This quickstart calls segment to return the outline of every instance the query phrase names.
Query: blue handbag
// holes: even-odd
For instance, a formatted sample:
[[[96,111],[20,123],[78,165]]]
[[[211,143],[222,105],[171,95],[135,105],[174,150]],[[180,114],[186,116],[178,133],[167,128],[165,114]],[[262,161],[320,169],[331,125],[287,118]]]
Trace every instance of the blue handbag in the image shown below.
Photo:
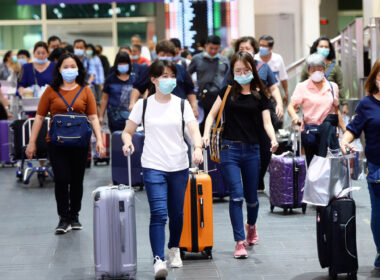
[[[57,114],[52,118],[51,125],[49,132],[49,136],[52,144],[57,146],[80,147],[88,147],[92,133],[92,129],[89,121],[86,115],[73,112],[73,106],[77,98],[84,88],[82,87],[76,95],[73,100],[71,105],[68,104],[61,94],[57,90],[57,93],[67,106],[67,113],[61,114]]]

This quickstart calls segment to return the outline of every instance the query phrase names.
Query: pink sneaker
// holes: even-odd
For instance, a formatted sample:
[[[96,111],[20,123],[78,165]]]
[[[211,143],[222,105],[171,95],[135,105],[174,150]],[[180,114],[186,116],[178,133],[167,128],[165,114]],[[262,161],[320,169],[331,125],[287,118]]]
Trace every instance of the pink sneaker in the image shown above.
[[[247,233],[246,242],[247,242],[249,246],[256,245],[258,243],[259,239],[259,237],[257,231],[257,225],[251,226],[247,224],[245,225]]]
[[[235,248],[234,257],[236,259],[246,259],[248,256],[246,249],[246,246],[244,241],[238,241]]]

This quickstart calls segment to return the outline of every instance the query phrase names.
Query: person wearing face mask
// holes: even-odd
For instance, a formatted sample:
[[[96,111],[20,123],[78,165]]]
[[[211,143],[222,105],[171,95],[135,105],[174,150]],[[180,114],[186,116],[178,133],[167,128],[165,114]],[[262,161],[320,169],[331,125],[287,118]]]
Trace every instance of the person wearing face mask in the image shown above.
[[[377,60],[374,65],[365,83],[364,88],[368,94],[360,101],[355,110],[355,114],[353,120],[347,125],[347,129],[341,141],[341,148],[343,153],[345,154],[347,149],[352,150],[353,148],[350,144],[355,138],[359,138],[364,131],[365,136],[365,153],[368,165],[368,173],[367,180],[370,197],[371,207],[371,228],[376,249],[376,253],[375,257],[374,266],[375,270],[380,270],[380,141],[379,143],[380,135],[380,60]]]
[[[181,115],[181,99],[172,93],[176,85],[177,68],[172,62],[165,60],[156,60],[151,65],[149,75],[151,83],[150,96],[144,102],[141,98],[134,106],[122,135],[124,144],[123,151],[126,156],[129,148],[133,154],[134,148],[132,141],[132,137],[138,125],[143,123],[145,131],[145,139],[141,162],[143,169],[143,178],[150,207],[151,216],[149,230],[151,247],[153,254],[155,279],[165,278],[168,274],[164,251],[165,243],[165,226],[168,215],[169,217],[169,230],[170,234],[168,246],[170,263],[171,267],[182,267],[183,263],[180,257],[179,244],[182,230],[184,198],[189,175],[189,162],[187,154],[187,146],[184,140],[183,125],[188,128],[194,144],[193,161],[196,166],[203,161],[202,152],[202,140],[195,117],[188,102],[184,101],[183,119]],[[145,114],[143,108],[145,103]]]
[[[18,51],[17,56],[17,63],[13,66],[13,70],[10,76],[9,76],[7,80],[10,82],[11,82],[12,86],[17,87],[17,85],[21,77],[22,68],[25,64],[29,63],[30,59],[30,55],[29,51],[22,49]]]
[[[94,63],[94,60],[91,60],[86,54],[86,42],[82,39],[77,39],[76,41],[75,39],[73,46],[74,50],[74,54],[79,58],[82,63],[85,70],[86,75],[85,79],[88,84],[91,85],[95,78],[96,71]]]
[[[177,69],[176,82],[176,86],[172,92],[172,93],[180,98],[184,99],[188,99],[191,106],[194,114],[197,119],[198,115],[197,102],[197,97],[194,91],[194,85],[192,80],[189,74],[183,66],[177,63],[175,63]],[[164,40],[157,43],[156,47],[157,59],[170,61],[174,63],[173,58],[174,58],[175,54],[175,46],[170,40]],[[133,92],[131,99],[131,104],[132,108],[137,101],[140,96],[136,94],[139,92]]]
[[[48,57],[49,53],[47,44],[42,41],[35,43],[33,52],[34,58],[34,62],[25,64],[23,66],[20,80],[18,84],[18,91],[21,96],[33,96],[39,97],[44,92],[41,92],[46,86],[50,84],[53,78],[53,71],[55,66],[55,62],[48,61]],[[33,90],[29,90],[33,87]]]
[[[50,111],[51,119],[57,114],[64,114],[68,112],[68,106],[64,103],[72,104],[73,112],[74,113],[87,115],[97,140],[96,147],[98,154],[102,155],[104,151],[103,143],[97,113],[96,101],[90,89],[86,84],[85,79],[85,72],[82,64],[76,55],[68,53],[61,56],[54,70],[53,78],[51,83],[42,96],[38,106],[37,112],[26,151],[26,155],[30,160],[36,152],[36,140],[45,118]],[[55,189],[55,196],[57,204],[57,210],[59,217],[59,221],[58,225],[55,229],[55,234],[64,234],[71,230],[79,230],[83,228],[79,220],[79,213],[81,209],[81,203],[83,192],[83,182],[89,147],[58,146],[51,142],[49,135],[45,138],[48,143],[48,152],[51,165],[54,173]]]
[[[183,66],[186,70],[189,65],[190,65],[191,61],[191,60],[181,56],[182,49],[181,46],[181,41],[177,38],[171,38],[170,41],[174,44],[175,48],[175,55],[173,58],[173,62]]]
[[[104,114],[107,109],[108,125],[112,134],[115,131],[124,129],[126,120],[128,119],[130,113],[129,110],[131,96],[134,91],[136,96],[140,94],[138,90],[134,88],[134,84],[136,81],[135,75],[132,75],[132,64],[129,55],[125,52],[119,52],[116,57],[114,63],[114,70],[107,78],[105,83],[100,107],[99,120],[101,125],[103,124]]]
[[[94,46],[91,44],[87,44],[86,49],[86,55],[90,62],[90,63],[94,65],[95,72],[94,77],[94,79],[90,85],[93,86],[96,101],[99,106],[101,98],[105,78],[104,75],[104,71],[102,63],[99,57],[95,55],[96,51]]]
[[[2,65],[0,65],[0,80],[7,80],[8,78],[11,74],[13,70],[14,58],[12,54],[12,51],[7,51],[4,56]]]
[[[132,62],[135,63],[142,65],[146,65],[148,66],[150,65],[150,61],[146,58],[142,56],[141,57],[141,52],[142,48],[141,45],[135,44],[136,45],[132,45],[131,54]]]
[[[302,121],[302,132],[301,136],[302,144],[305,150],[307,163],[309,165],[314,155],[322,156],[326,156],[328,148],[333,149],[339,149],[339,144],[336,133],[336,127],[339,126],[344,132],[346,129],[339,110],[339,89],[336,83],[328,81],[325,77],[326,66],[325,57],[319,54],[311,54],[306,61],[310,78],[303,82],[297,84],[288,107],[288,112],[292,119],[293,125],[298,126]],[[302,104],[303,120],[298,116],[295,109]]]
[[[215,35],[210,35],[207,39],[204,51],[194,55],[188,68],[190,75],[196,72],[196,80],[198,87],[198,103],[204,112],[204,116],[207,116],[213,104],[216,99],[221,88],[222,82],[226,74],[229,70],[229,63],[227,59],[219,54],[219,52],[221,45],[221,38]],[[203,130],[205,118],[200,124],[200,129]]]
[[[283,106],[281,94],[278,86],[277,85],[277,81],[273,73],[268,64],[255,60],[256,68],[258,72],[258,76],[270,93],[271,108],[270,109],[272,124],[277,130],[282,126],[280,121],[283,117]],[[270,151],[271,142],[262,125],[260,134],[259,132],[260,140],[260,145],[262,149],[260,149],[260,156],[261,164],[258,191],[263,192],[265,188],[264,178],[268,168],[270,161],[272,155]],[[252,36],[245,36],[238,39],[235,44],[235,52],[242,51],[247,52],[254,58],[259,49],[257,41]],[[232,83],[229,71],[223,82],[223,86]]]
[[[226,100],[224,111],[224,128],[221,138],[222,138],[220,160],[224,183],[230,190],[229,210],[234,239],[236,243],[234,257],[238,259],[244,259],[248,257],[246,246],[258,243],[257,221],[259,206],[257,191],[259,181],[260,163],[260,149],[264,149],[260,145],[260,139],[261,127],[264,126],[265,130],[271,141],[270,152],[275,152],[278,146],[269,111],[270,103],[267,95],[267,91],[259,77],[253,57],[248,52],[236,52],[230,61],[231,69],[232,88]],[[203,135],[204,143],[208,147],[210,140],[210,130],[219,111],[226,93],[226,87],[220,92],[207,117]],[[245,199],[247,210],[247,222],[244,224],[242,206]],[[248,235],[245,238],[244,226]]]
[[[60,47],[61,43],[61,39],[57,36],[52,35],[54,36],[49,37],[47,42],[49,51],[49,53],[52,53],[54,50],[55,49]]]
[[[285,106],[288,102],[289,95],[288,94],[288,77],[283,59],[281,55],[272,51],[274,44],[274,40],[271,36],[267,35],[262,35],[259,40],[260,49],[259,53],[255,55],[255,60],[262,61],[268,64],[271,69],[277,80],[277,86],[279,87],[281,83],[284,90],[283,104],[284,102]]]
[[[328,81],[333,82],[337,84],[339,89],[339,103],[342,107],[342,114],[349,114],[346,95],[345,94],[343,79],[343,74],[341,68],[335,60],[336,56],[334,47],[331,42],[329,38],[323,36],[314,41],[314,42],[310,49],[310,54],[317,53],[323,55],[325,58],[326,64],[326,68],[325,75]],[[300,82],[303,82],[309,78],[309,72],[306,65],[302,70]]]

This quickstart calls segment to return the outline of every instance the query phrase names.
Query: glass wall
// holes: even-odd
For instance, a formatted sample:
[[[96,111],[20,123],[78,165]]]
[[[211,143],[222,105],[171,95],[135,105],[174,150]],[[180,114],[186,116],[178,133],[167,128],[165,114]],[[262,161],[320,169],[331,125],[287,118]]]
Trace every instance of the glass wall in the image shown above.
[[[18,25],[16,26],[0,26],[0,50],[24,49],[29,49],[27,50],[33,49],[35,43],[42,40],[42,29],[41,25]]]
[[[89,18],[112,18],[112,4],[89,4],[71,5],[61,4],[59,5],[47,5],[47,19],[66,19]]]
[[[0,20],[21,20],[32,19],[37,20],[41,19],[41,9],[40,5],[17,5],[17,0],[1,0],[0,3],[1,3],[0,16]]]

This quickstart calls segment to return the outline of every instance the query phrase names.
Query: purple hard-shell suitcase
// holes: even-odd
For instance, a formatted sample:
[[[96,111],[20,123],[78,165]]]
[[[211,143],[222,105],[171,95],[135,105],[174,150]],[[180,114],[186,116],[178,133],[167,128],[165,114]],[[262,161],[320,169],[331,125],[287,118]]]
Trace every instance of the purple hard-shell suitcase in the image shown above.
[[[286,211],[289,209],[302,208],[302,212],[306,213],[306,204],[302,204],[303,190],[305,184],[306,174],[306,161],[304,157],[295,155],[295,153],[288,152],[280,156],[272,155],[269,168],[270,176],[269,180],[270,182],[270,197],[271,211],[273,212],[275,206],[282,208]],[[295,150],[302,151],[301,146],[301,142],[294,139],[296,141]],[[296,149],[298,145],[299,149]]]
[[[135,279],[137,268],[137,253],[136,230],[135,201],[135,193],[131,186],[120,185],[114,186],[98,187],[93,193],[94,209],[93,207],[94,229],[94,256],[96,279]],[[131,174],[131,170],[127,168],[125,172],[130,179]],[[131,158],[130,154],[127,159],[130,164]]]
[[[10,141],[9,126],[12,121],[4,120],[0,120],[0,164],[12,164],[12,161],[10,156],[12,144],[11,145],[12,141]]]
[[[208,173],[211,178],[212,184],[212,188],[213,196],[216,197],[222,198],[229,195],[229,188],[224,184],[223,177],[221,170],[221,166],[220,163],[215,162],[211,160],[209,147],[207,147],[208,165]],[[204,169],[203,166],[203,162],[199,167],[200,169]]]
[[[129,180],[127,174],[128,163],[126,158],[123,153],[122,149],[123,143],[121,137],[122,131],[117,131],[112,134],[112,153],[111,157],[112,171],[112,180],[115,185],[122,184],[129,185]],[[137,131],[133,136],[132,140],[135,150],[131,157],[131,162],[132,186],[140,186],[141,190],[143,187],[143,180],[142,173],[141,158],[143,150],[145,135],[143,131]]]

